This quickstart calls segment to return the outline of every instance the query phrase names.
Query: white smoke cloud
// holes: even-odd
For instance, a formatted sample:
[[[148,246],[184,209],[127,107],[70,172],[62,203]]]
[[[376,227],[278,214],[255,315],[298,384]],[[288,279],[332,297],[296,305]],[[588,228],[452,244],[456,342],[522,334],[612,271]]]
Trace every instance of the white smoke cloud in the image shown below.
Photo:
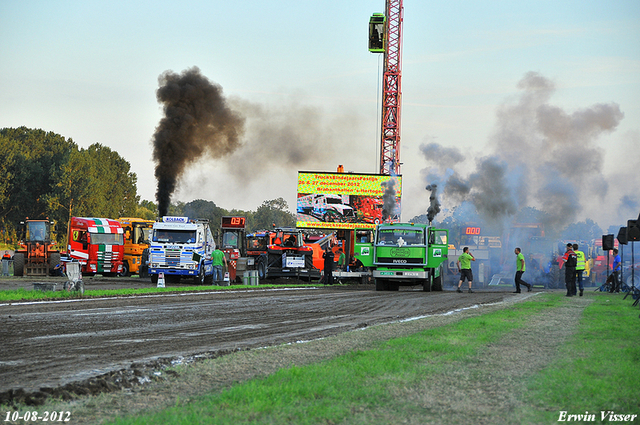
[[[549,226],[558,228],[574,221],[588,202],[603,202],[611,183],[602,175],[604,151],[597,145],[598,137],[616,130],[624,115],[616,103],[598,104],[570,112],[549,103],[556,87],[552,81],[538,73],[528,72],[516,86],[522,91],[515,102],[507,101],[497,109],[496,129],[487,143],[491,154],[475,160],[475,168],[470,171],[459,166],[468,158],[458,150],[431,143],[422,145],[421,149],[430,167],[421,172],[434,182],[434,174],[438,174],[439,183],[444,183],[443,204],[450,208],[464,201],[472,202],[481,217],[490,222],[499,222],[510,219],[521,207],[532,206],[548,213]],[[452,169],[451,173],[442,173],[447,169]]]

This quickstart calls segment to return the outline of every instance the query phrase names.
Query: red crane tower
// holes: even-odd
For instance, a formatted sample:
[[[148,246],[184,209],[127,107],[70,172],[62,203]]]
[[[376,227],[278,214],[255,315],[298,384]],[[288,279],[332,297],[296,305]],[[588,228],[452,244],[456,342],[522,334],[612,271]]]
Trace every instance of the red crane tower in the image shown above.
[[[402,35],[403,9],[402,0],[386,0],[386,14],[375,14],[371,17],[369,27],[369,51],[376,53],[384,53],[384,64],[381,139],[380,166],[380,174],[391,175],[400,175],[400,163],[399,159],[400,147],[401,80],[401,57]]]

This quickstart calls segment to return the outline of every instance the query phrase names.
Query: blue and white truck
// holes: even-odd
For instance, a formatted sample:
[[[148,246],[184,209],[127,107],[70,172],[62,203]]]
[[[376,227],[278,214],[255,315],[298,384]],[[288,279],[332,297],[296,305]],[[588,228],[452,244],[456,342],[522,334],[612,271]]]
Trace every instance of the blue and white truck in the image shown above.
[[[187,277],[192,278],[195,284],[200,285],[213,282],[213,275],[212,254],[216,246],[208,220],[197,219],[192,221],[188,217],[164,216],[161,221],[153,223],[151,243],[149,249],[149,274],[153,283],[157,283],[159,274],[163,273],[165,278],[170,277],[178,278]]]

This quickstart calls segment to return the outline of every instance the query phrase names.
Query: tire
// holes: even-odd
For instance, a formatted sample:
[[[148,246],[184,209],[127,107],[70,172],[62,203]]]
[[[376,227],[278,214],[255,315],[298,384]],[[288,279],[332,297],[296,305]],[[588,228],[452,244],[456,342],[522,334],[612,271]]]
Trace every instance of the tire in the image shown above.
[[[131,275],[130,272],[130,267],[127,261],[123,261],[122,270],[119,274],[119,276],[124,277],[128,277]]]
[[[13,259],[13,275],[16,276],[24,276],[24,254],[14,254]]]
[[[549,274],[549,281],[548,288],[551,289],[555,289],[560,287],[560,270],[558,266],[556,265],[552,265]]]
[[[49,274],[51,274],[51,272],[54,268],[56,265],[60,264],[61,258],[61,254],[56,252],[50,254],[49,259]]]
[[[79,293],[80,295],[84,295],[84,284],[82,281],[78,281],[76,284],[76,289]]]
[[[266,266],[263,260],[258,260],[257,268],[258,274],[259,279],[262,280],[266,278]]]
[[[424,279],[422,284],[424,293],[425,292],[431,292],[431,283],[429,278],[425,279]]]
[[[197,276],[194,277],[194,284],[197,285],[204,285],[205,281],[205,277],[204,266],[203,264],[200,264],[199,270],[200,270]]]
[[[151,274],[150,277],[152,284],[157,284],[158,280],[158,276],[160,275],[156,274]]]
[[[24,254],[20,253],[16,253],[13,258],[14,264],[14,276],[23,276],[24,274]]]
[[[387,289],[387,285],[385,280],[379,279],[374,279],[375,283],[375,287],[376,291],[386,291]]]
[[[442,275],[438,276],[433,278],[433,283],[432,290],[435,291],[443,291],[442,280]]]

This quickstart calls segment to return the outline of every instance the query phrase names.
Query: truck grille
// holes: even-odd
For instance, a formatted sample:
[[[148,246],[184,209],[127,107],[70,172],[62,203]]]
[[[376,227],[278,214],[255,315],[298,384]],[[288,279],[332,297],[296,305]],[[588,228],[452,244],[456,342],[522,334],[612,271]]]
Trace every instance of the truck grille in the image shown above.
[[[176,267],[180,265],[180,251],[166,251],[165,256],[165,262],[167,266],[172,267]]]
[[[400,264],[398,265],[407,264],[423,264],[425,259],[421,258],[407,258],[385,257],[379,257],[377,260],[378,263],[391,264]],[[399,260],[403,262],[398,262]]]

